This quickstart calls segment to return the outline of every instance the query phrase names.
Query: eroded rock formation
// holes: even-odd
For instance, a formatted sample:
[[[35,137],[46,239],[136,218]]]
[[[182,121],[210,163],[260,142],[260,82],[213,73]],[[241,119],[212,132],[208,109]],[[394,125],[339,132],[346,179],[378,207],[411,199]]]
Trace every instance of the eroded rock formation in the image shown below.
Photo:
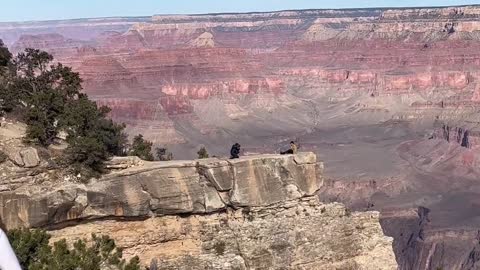
[[[129,257],[138,254],[143,262],[149,262],[153,259],[157,259],[159,269],[302,269],[398,269],[391,246],[391,238],[385,237],[379,224],[379,216],[377,212],[351,213],[342,204],[321,204],[315,196],[273,204],[267,207],[251,207],[208,215],[191,215],[182,217],[174,216],[158,217],[142,221],[119,222],[115,221],[100,221],[54,231],[54,239],[65,237],[70,240],[87,237],[92,233],[107,234],[116,239],[118,244],[125,248],[124,254]]]
[[[20,186],[1,177],[1,184],[8,188],[0,193],[0,219],[8,228],[21,227],[43,227],[51,230],[54,240],[64,238],[70,241],[88,236],[93,233],[106,234],[115,239],[127,257],[139,256],[144,264],[156,261],[159,269],[388,269],[397,268],[392,246],[392,238],[384,236],[380,225],[378,212],[353,213],[341,204],[323,204],[315,194],[323,184],[323,164],[317,161],[314,153],[300,153],[296,155],[266,155],[245,157],[237,160],[209,159],[193,161],[147,162],[131,157],[113,159],[107,166],[114,171],[100,179],[84,185],[71,183],[62,179],[55,180],[45,175],[41,182],[36,177],[49,170],[38,165],[36,174],[21,173],[15,172],[8,174],[9,180],[24,179]],[[8,167],[19,167],[14,158],[1,165]]]
[[[4,38],[15,52],[27,47],[37,47],[51,52],[61,61],[74,67],[84,78],[85,91],[100,102],[113,108],[112,117],[144,132],[147,137],[160,144],[171,143],[194,143],[197,130],[204,136],[222,140],[221,132],[226,126],[230,130],[253,123],[256,128],[263,123],[252,116],[259,112],[266,113],[304,110],[311,114],[317,114],[306,100],[320,106],[320,100],[339,102],[355,98],[357,103],[346,114],[375,114],[382,118],[411,119],[440,117],[462,121],[458,111],[478,106],[478,79],[480,24],[475,18],[479,15],[479,8],[475,6],[439,8],[340,10],[314,10],[243,14],[230,14],[166,16],[154,16],[150,18],[108,19],[12,24],[0,24],[0,38]],[[308,117],[304,119],[295,119],[304,127],[314,128],[319,121]],[[224,118],[204,117],[207,107],[223,113]],[[302,128],[294,127],[292,132],[303,132]],[[335,112],[336,119],[341,117],[343,113]],[[281,117],[272,121],[283,123]],[[66,28],[73,30],[67,36]]]

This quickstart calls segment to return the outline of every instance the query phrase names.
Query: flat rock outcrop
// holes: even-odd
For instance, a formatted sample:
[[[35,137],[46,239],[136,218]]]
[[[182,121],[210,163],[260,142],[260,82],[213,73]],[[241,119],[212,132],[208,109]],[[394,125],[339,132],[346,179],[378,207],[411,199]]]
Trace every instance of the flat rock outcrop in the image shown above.
[[[392,246],[393,239],[383,235],[378,212],[354,213],[339,203],[325,204],[320,202],[317,192],[323,185],[323,163],[318,162],[315,154],[306,152],[293,155],[267,155],[247,156],[233,160],[215,158],[190,161],[148,162],[132,157],[113,158],[108,165],[112,172],[97,180],[86,184],[78,184],[64,179],[55,181],[42,173],[32,175],[24,172],[32,169],[20,167],[11,161],[4,166],[16,166],[21,169],[22,185],[14,185],[2,178],[2,183],[7,187],[5,191],[0,191],[0,219],[8,228],[21,227],[39,227],[48,229],[53,236],[52,241],[63,238],[70,242],[80,238],[86,238],[93,233],[110,235],[123,250],[126,257],[139,256],[143,265],[153,264],[159,269],[363,269],[396,269],[397,265]],[[38,175],[43,176],[43,181],[39,181]]]
[[[26,184],[9,192],[0,192],[0,216],[3,223],[9,228],[22,226],[31,227],[44,227],[61,226],[77,221],[110,218],[147,218],[151,216],[187,214],[204,214],[221,211],[228,207],[253,207],[266,206],[284,201],[313,195],[322,185],[322,163],[317,163],[314,153],[300,153],[294,156],[290,155],[283,156],[273,155],[253,156],[234,160],[210,159],[191,161],[151,162],[141,162],[134,158],[116,158],[110,162],[110,168],[121,168],[98,180],[85,185],[71,183],[35,185],[35,183]]]

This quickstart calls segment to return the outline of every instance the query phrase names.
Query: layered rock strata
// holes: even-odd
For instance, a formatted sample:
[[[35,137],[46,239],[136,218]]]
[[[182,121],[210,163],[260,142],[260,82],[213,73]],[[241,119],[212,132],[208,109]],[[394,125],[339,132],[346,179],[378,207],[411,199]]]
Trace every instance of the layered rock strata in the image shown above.
[[[149,162],[112,173],[87,185],[70,184],[37,186],[33,183],[29,183],[11,192],[1,192],[0,197],[0,214],[2,221],[8,228],[24,226],[29,227],[53,227],[85,220],[91,220],[109,218],[146,218],[159,215],[207,214],[224,210],[228,207],[246,207],[265,206],[284,201],[313,195],[322,184],[322,164],[317,162],[314,153],[306,153],[293,156],[281,156],[269,155],[249,157],[236,160],[209,159],[194,161]],[[114,160],[111,166],[118,167],[123,163]],[[126,164],[136,164],[136,162],[128,159]]]
[[[341,204],[321,204],[315,196],[304,198],[277,203],[264,207],[250,207],[209,215],[170,216],[153,218],[143,221],[130,221],[126,222],[106,221],[94,222],[52,232],[55,239],[66,238],[71,241],[80,238],[87,238],[92,233],[107,234],[116,239],[118,244],[124,248],[124,255],[129,257],[135,255],[140,256],[142,262],[156,261],[159,269],[171,270],[176,269],[299,269],[323,269],[327,270],[340,269],[398,269],[392,249],[392,239],[384,236],[380,226],[378,212],[352,213]]]
[[[209,159],[192,161],[146,162],[133,157],[115,158],[107,165],[112,172],[98,180],[84,185],[60,181],[56,182],[46,177],[40,182],[37,177],[44,172],[22,175],[24,183],[18,186],[1,181],[11,189],[0,192],[0,218],[8,228],[21,227],[41,227],[49,229],[53,236],[52,241],[63,238],[72,241],[81,238],[86,238],[93,233],[110,235],[123,248],[126,257],[139,256],[144,264],[157,263],[158,269],[370,269],[397,269],[392,246],[392,239],[384,236],[379,224],[379,212],[354,213],[340,204],[323,204],[315,194],[323,184],[323,165],[312,152],[286,156],[272,155],[248,156],[237,160]],[[19,167],[11,157],[3,166]],[[17,174],[13,173],[9,177],[14,179]],[[44,171],[40,164],[36,169]]]
[[[202,135],[219,138],[216,134],[226,127],[232,130],[237,120],[254,121],[258,111],[265,113],[280,112],[292,107],[315,113],[305,99],[318,105],[322,99],[335,103],[354,99],[356,104],[346,114],[374,114],[384,118],[404,119],[408,120],[439,117],[447,120],[462,121],[462,113],[478,106],[478,78],[480,26],[477,18],[480,9],[476,6],[457,7],[398,9],[313,10],[239,14],[175,15],[144,18],[116,18],[50,22],[10,23],[0,24],[0,38],[6,39],[14,52],[29,47],[34,47],[50,51],[61,61],[74,67],[84,78],[85,91],[100,102],[113,108],[112,117],[144,132],[147,137],[159,144],[191,143],[195,140],[192,134],[203,127]],[[203,118],[205,107],[212,107],[226,115],[224,119]],[[308,119],[296,120],[310,128],[320,121]],[[188,124],[187,132],[177,125],[179,116]]]

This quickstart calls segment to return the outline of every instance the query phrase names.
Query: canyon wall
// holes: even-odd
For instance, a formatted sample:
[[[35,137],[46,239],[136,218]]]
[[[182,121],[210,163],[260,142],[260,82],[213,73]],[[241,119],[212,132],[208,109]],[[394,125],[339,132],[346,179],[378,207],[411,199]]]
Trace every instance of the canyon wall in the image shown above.
[[[113,108],[112,117],[129,125],[131,129],[140,131],[157,144],[197,144],[196,135],[204,136],[203,143],[212,143],[207,138],[223,141],[222,132],[226,128],[231,132],[249,125],[262,126],[262,122],[252,116],[261,113],[275,113],[270,120],[280,125],[285,111],[291,114],[301,108],[311,116],[296,120],[299,126],[291,126],[289,133],[300,133],[306,128],[314,128],[320,120],[337,124],[342,121],[342,114],[375,114],[375,119],[399,119],[438,118],[457,121],[462,110],[478,106],[478,84],[480,59],[478,42],[480,35],[479,8],[475,6],[439,8],[397,9],[323,10],[287,11],[265,13],[155,16],[147,18],[120,18],[53,22],[9,23],[0,24],[0,38],[7,39],[13,51],[20,51],[29,46],[44,49],[54,54],[57,59],[71,66],[83,76],[85,92],[96,100]],[[355,98],[356,102],[351,109],[335,113],[336,121],[316,118],[319,102],[325,98],[335,103]],[[223,117],[210,117],[218,111]],[[455,125],[461,127],[466,123],[461,121]],[[75,30],[66,37],[67,29]],[[19,35],[13,42],[12,33]]]
[[[106,234],[117,240],[118,244],[123,247],[125,256],[139,255],[142,261],[148,263],[156,259],[158,269],[296,269],[398,269],[392,247],[392,239],[384,236],[380,225],[378,212],[351,213],[341,204],[320,204],[318,198],[310,197],[271,205],[267,207],[249,207],[217,214],[205,215],[174,216],[158,217],[142,221],[105,221],[93,222],[52,232],[55,239],[66,238],[72,241],[79,238],[87,238],[91,233]]]
[[[316,194],[323,184],[323,165],[313,153],[300,153],[296,155],[265,155],[249,156],[234,160],[219,159],[215,158],[191,161],[146,162],[134,157],[115,158],[108,162],[109,174],[85,184],[80,184],[49,165],[46,150],[21,145],[22,126],[5,124],[0,129],[0,149],[9,156],[0,165],[2,172],[0,179],[0,220],[8,228],[24,227],[49,229],[53,241],[66,238],[69,242],[89,237],[92,233],[108,235],[114,239],[126,258],[139,256],[143,265],[155,264],[158,269],[369,269],[396,269],[397,265],[392,247],[392,238],[383,235],[378,212],[353,213],[340,203],[322,204]]]

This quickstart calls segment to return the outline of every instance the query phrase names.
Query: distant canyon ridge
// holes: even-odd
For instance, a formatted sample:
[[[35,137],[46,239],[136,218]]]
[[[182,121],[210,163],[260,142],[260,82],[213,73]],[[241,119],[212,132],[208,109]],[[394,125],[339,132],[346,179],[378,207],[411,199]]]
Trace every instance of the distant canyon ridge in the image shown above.
[[[100,103],[113,107],[112,118],[127,123],[131,133],[143,133],[157,144],[186,144],[192,145],[250,139],[264,141],[285,134],[297,135],[307,133],[321,123],[335,125],[359,116],[363,122],[370,122],[372,113],[374,121],[390,119],[413,119],[425,116],[427,110],[429,117],[450,118],[459,107],[469,111],[480,103],[480,89],[478,84],[480,60],[480,23],[478,19],[480,7],[466,7],[403,9],[314,10],[238,14],[176,15],[128,18],[83,19],[75,20],[0,24],[0,37],[15,53],[29,47],[47,50],[60,61],[73,67],[83,77],[85,91]],[[337,104],[355,98],[348,107],[324,112],[319,100]],[[473,129],[469,136],[477,135]],[[256,148],[265,146],[253,144]]]
[[[226,156],[231,144],[239,142],[246,153],[276,153],[295,139],[302,150],[315,152],[325,163],[325,183],[319,195],[322,200],[339,201],[356,210],[380,210],[383,231],[394,238],[395,254],[401,270],[474,269],[478,266],[479,211],[480,143],[480,6],[458,6],[460,7],[283,11],[259,13],[187,15],[158,15],[150,17],[87,19],[37,22],[0,23],[0,37],[14,53],[30,47],[46,50],[81,74],[85,92],[99,103],[112,108],[111,118],[126,123],[130,135],[141,133],[158,145],[166,145],[178,159],[195,157],[200,145],[206,146],[211,155]]]

